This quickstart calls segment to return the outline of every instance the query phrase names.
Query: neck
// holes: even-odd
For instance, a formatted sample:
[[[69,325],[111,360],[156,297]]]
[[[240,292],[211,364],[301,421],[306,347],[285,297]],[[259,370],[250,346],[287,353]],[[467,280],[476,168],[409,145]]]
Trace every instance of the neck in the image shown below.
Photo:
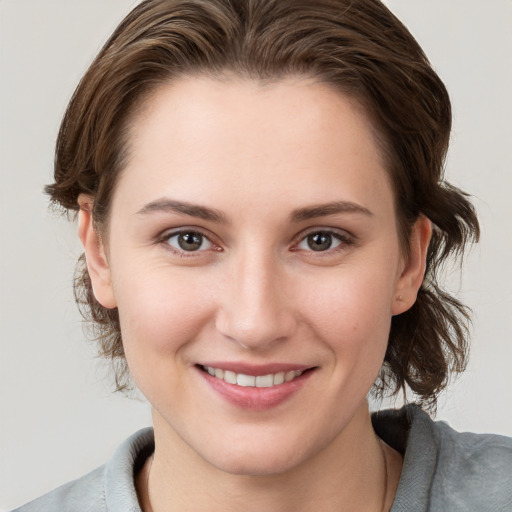
[[[208,510],[212,512],[223,512],[242,509],[249,512],[265,509],[277,512],[292,510],[338,511],[351,510],[378,512],[389,509],[397,486],[401,460],[398,455],[380,441],[374,433],[366,403],[364,403],[341,433],[321,451],[292,469],[283,473],[266,475],[239,475],[228,473],[211,465],[203,459],[175,434],[158,414],[154,413],[155,435],[155,458],[148,463],[137,481],[141,504],[144,512],[160,512]]]

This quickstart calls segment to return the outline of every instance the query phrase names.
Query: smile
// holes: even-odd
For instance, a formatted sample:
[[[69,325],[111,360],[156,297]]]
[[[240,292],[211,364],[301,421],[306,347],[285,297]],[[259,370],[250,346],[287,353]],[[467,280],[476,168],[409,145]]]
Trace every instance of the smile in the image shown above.
[[[203,366],[202,369],[215,378],[225,381],[226,383],[245,387],[250,387],[267,388],[280,385],[286,382],[290,382],[303,373],[303,371],[297,370],[257,376],[249,375],[241,373],[236,373],[232,371],[208,366]]]

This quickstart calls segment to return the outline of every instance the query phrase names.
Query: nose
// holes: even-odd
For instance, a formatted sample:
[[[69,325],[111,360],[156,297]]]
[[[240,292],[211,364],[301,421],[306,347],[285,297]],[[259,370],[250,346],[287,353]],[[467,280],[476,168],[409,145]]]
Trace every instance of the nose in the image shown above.
[[[297,322],[292,305],[292,300],[286,282],[288,278],[282,264],[270,255],[247,254],[234,261],[224,287],[216,320],[216,327],[222,335],[237,343],[244,349],[259,352],[267,350],[276,343],[291,338],[297,327]]]

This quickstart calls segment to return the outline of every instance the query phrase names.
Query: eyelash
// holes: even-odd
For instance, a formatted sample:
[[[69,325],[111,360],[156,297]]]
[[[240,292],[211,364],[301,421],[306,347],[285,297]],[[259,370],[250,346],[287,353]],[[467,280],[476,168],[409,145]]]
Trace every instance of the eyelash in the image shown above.
[[[199,230],[195,229],[181,229],[177,231],[165,232],[157,241],[163,245],[168,250],[181,257],[197,257],[197,253],[202,253],[209,249],[201,249],[194,251],[188,251],[171,246],[170,240],[181,235],[193,235],[201,237],[201,246],[205,241],[212,246],[214,251],[221,251],[220,247],[211,241],[210,237]]]
[[[323,257],[334,254],[345,249],[350,246],[355,244],[354,237],[346,233],[340,233],[340,232],[328,229],[321,229],[316,228],[316,229],[301,233],[298,237],[292,247],[292,251],[302,251],[298,246],[302,243],[307,243],[308,238],[312,236],[321,234],[330,236],[333,239],[339,242],[335,247],[330,247],[325,250],[316,251],[310,248],[309,250],[303,249],[312,257]]]
[[[354,245],[355,241],[352,236],[328,229],[315,229],[308,232],[300,234],[295,240],[291,249],[294,253],[303,250],[315,257],[320,257],[332,254],[344,249],[348,246]],[[206,249],[201,249],[193,251],[188,251],[172,246],[169,241],[173,238],[183,235],[195,235],[201,237],[201,244],[205,241],[210,244],[214,251],[219,252],[223,250],[217,245],[205,234],[199,230],[195,229],[181,229],[177,231],[166,232],[158,238],[157,242],[165,246],[165,248],[182,257],[197,257],[197,255],[210,249],[210,247]],[[316,251],[312,249],[308,250],[299,248],[300,243],[307,243],[307,238],[318,234],[327,235],[340,243],[333,248],[329,247],[325,250]]]

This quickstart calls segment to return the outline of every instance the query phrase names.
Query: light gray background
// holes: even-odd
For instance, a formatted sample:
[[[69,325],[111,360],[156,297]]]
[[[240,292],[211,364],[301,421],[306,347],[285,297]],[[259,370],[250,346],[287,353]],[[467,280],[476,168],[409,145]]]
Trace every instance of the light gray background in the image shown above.
[[[103,42],[136,0],[0,0],[0,208],[1,249],[0,282],[0,509],[12,508],[88,471],[104,462],[121,440],[150,421],[148,405],[111,394],[103,366],[93,359],[92,343],[84,341],[79,318],[72,300],[71,279],[75,260],[80,252],[73,223],[50,215],[41,188],[51,179],[54,142],[61,117],[74,86]],[[512,435],[512,342],[512,156],[512,0],[388,0],[388,5],[405,22],[422,45],[451,92],[454,108],[454,129],[447,173],[452,181],[474,194],[483,229],[482,241],[467,260],[462,281],[455,273],[449,281],[475,311],[472,360],[468,371],[441,398],[438,416],[461,430],[491,431]]]

